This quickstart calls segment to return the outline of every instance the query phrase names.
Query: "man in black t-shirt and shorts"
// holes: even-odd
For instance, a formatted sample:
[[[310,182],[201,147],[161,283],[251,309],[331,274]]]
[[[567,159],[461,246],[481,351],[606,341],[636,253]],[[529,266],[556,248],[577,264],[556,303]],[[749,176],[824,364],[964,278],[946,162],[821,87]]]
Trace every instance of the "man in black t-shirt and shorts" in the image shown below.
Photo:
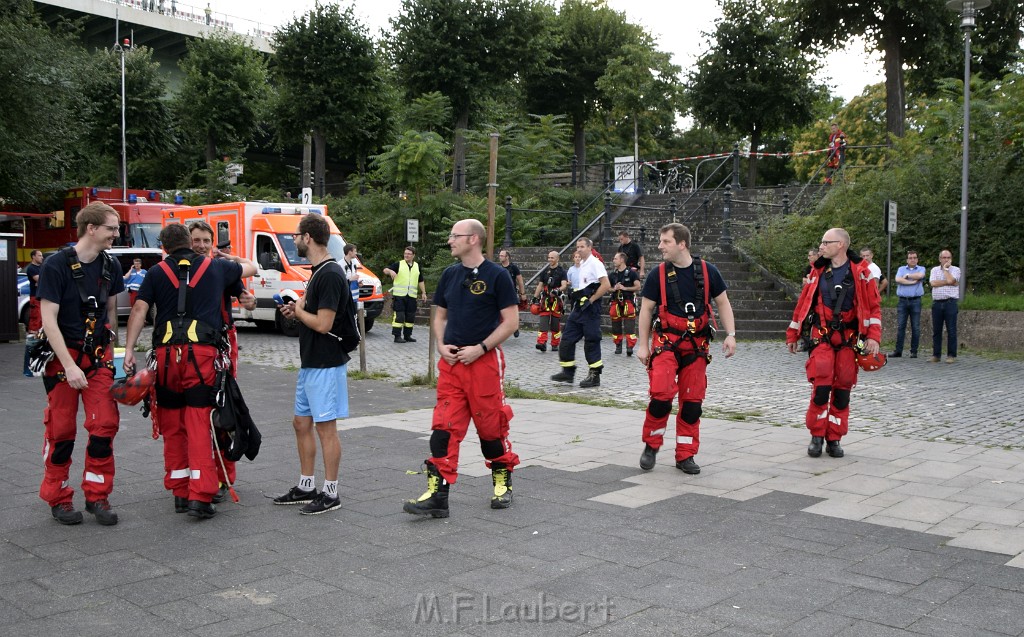
[[[290,491],[274,499],[274,505],[305,504],[300,510],[300,514],[315,515],[341,507],[338,488],[341,447],[335,420],[348,417],[347,364],[350,358],[340,338],[352,336],[355,330],[354,305],[348,281],[341,267],[326,250],[331,231],[324,217],[318,214],[307,214],[300,222],[294,238],[299,256],[308,258],[312,266],[312,273],[303,297],[280,308],[285,318],[298,318],[301,368],[297,380],[293,423],[300,460],[300,481]],[[325,476],[322,491],[316,492],[314,472],[316,456],[316,440],[313,433],[314,427],[322,447]]]
[[[407,501],[403,508],[407,513],[442,518],[449,517],[448,498],[450,485],[457,480],[459,449],[472,417],[480,439],[481,449],[492,474],[493,494],[490,505],[494,509],[506,509],[512,504],[511,473],[519,461],[508,438],[512,409],[505,401],[502,385],[505,361],[500,345],[518,328],[519,318],[517,296],[512,280],[499,265],[484,258],[481,247],[486,239],[485,229],[479,221],[468,218],[455,224],[449,237],[450,253],[461,262],[448,267],[442,275],[434,296],[435,312],[432,328],[442,360],[438,362],[437,403],[434,409],[430,443],[431,457],[426,460],[427,491],[416,500]]]

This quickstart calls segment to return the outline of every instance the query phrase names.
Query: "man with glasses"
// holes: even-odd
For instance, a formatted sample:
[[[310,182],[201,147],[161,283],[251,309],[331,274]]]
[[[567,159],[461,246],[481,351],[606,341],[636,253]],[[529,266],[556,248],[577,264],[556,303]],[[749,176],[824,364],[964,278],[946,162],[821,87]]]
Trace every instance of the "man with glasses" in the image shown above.
[[[902,357],[905,340],[905,335],[908,318],[910,319],[911,337],[910,358],[917,358],[920,338],[920,320],[924,281],[926,274],[925,268],[918,263],[918,255],[916,251],[909,250],[906,257],[906,265],[899,268],[894,279],[897,285],[896,291],[898,300],[897,313],[897,320],[898,328],[895,351],[889,356],[897,358]]]
[[[878,354],[881,337],[881,312],[878,288],[872,278],[866,261],[850,249],[850,236],[843,228],[832,228],[825,233],[820,245],[820,256],[809,273],[810,283],[803,287],[786,336],[789,352],[796,353],[801,335],[810,342],[809,359],[805,366],[807,379],[813,386],[812,396],[804,419],[812,437],[807,451],[810,457],[821,457],[823,443],[828,455],[837,458],[845,455],[839,441],[848,431],[849,404],[852,387],[856,384],[858,369],[855,356],[857,347],[871,355]]]
[[[518,329],[519,318],[516,288],[501,266],[484,258],[481,248],[487,236],[484,226],[478,220],[466,219],[455,224],[449,237],[450,252],[459,262],[447,268],[440,277],[433,301],[436,306],[432,328],[441,358],[438,364],[437,403],[434,409],[430,442],[431,457],[426,460],[427,490],[418,499],[407,501],[402,508],[407,513],[438,518],[449,518],[448,498],[450,485],[457,481],[459,449],[472,418],[478,434],[486,466],[491,469],[493,490],[490,505],[492,509],[506,509],[512,504],[511,475],[519,460],[508,437],[512,408],[506,404],[503,389],[505,359],[500,345]]]
[[[392,301],[394,314],[392,329],[395,343],[416,342],[412,335],[417,307],[417,299],[416,292],[418,287],[421,300],[426,301],[426,295],[425,280],[419,265],[415,260],[416,250],[412,245],[405,247],[403,261],[392,263],[382,271],[393,278]]]
[[[102,525],[116,525],[118,520],[109,503],[115,471],[113,440],[119,428],[119,412],[110,392],[114,374],[111,335],[116,336],[116,297],[124,288],[123,272],[118,261],[106,253],[119,234],[118,213],[107,204],[95,202],[83,208],[76,216],[78,242],[72,247],[63,249],[42,263],[38,286],[43,330],[55,355],[42,374],[48,403],[44,415],[44,475],[38,495],[50,505],[53,518],[65,525],[80,524],[84,516],[73,507],[74,490],[68,482],[77,429],[78,402],[80,397],[86,413],[84,427],[89,434],[82,485],[87,510]]]
[[[931,269],[929,280],[932,290],[932,308],[933,352],[930,362],[939,362],[942,355],[942,334],[944,325],[947,332],[947,354],[946,363],[955,363],[958,351],[957,328],[959,285],[962,270],[952,264],[952,253],[948,250],[941,250],[939,257],[939,265]]]

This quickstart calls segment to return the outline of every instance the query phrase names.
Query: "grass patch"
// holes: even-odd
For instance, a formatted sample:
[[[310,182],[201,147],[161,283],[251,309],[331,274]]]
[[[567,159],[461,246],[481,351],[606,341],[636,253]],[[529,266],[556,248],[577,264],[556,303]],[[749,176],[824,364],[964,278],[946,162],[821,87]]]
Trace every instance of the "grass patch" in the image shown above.
[[[386,372],[381,371],[363,372],[358,370],[348,372],[348,378],[351,380],[385,380],[391,378],[391,375]]]
[[[704,413],[706,417],[712,418],[716,418],[724,420],[741,421],[746,421],[750,419],[763,417],[764,413],[760,411],[733,411],[725,409],[707,408]]]
[[[299,367],[293,364],[288,364],[282,367],[283,370],[291,372],[295,372],[299,371]]]
[[[964,299],[958,304],[960,310],[995,311],[1024,311],[1024,295],[1007,293],[968,293]],[[882,307],[893,308],[897,307],[898,301],[894,291],[892,294],[882,298]],[[922,300],[922,311],[931,309],[932,301],[929,293],[927,290]]]
[[[511,383],[505,383],[504,390],[506,398],[545,400],[559,402],[624,409],[646,409],[646,403],[640,403],[636,401],[629,403],[600,398],[592,398],[584,396],[563,394],[552,394],[524,389]]]
[[[399,386],[404,387],[431,387],[436,388],[437,383],[436,378],[432,379],[427,376],[428,375],[415,374],[407,381],[400,383]]]

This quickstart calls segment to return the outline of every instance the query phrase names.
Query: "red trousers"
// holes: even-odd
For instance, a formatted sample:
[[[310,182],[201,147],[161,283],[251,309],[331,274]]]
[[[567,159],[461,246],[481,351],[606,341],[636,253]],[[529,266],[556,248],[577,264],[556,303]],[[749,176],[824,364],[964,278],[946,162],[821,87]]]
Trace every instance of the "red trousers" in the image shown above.
[[[513,415],[510,405],[506,404],[502,386],[505,363],[502,349],[497,346],[469,365],[458,364],[452,365],[441,359],[438,364],[437,403],[433,412],[432,430],[448,433],[445,456],[434,456],[429,460],[448,483],[455,484],[457,477],[460,445],[468,430],[471,417],[482,444],[498,450],[493,457],[486,458],[485,464],[490,469],[493,463],[498,463],[511,470],[519,463],[519,457],[513,452],[509,438],[509,422]]]
[[[664,351],[653,357],[649,368],[650,396],[653,403],[657,401],[669,403],[663,415],[659,413],[652,414],[652,406],[648,407],[643,425],[642,440],[656,450],[662,446],[672,400],[679,395],[679,411],[676,416],[676,436],[675,457],[677,461],[696,455],[699,449],[699,414],[692,423],[684,421],[684,412],[696,410],[698,415],[706,393],[707,383],[706,371],[707,359],[700,355],[691,363],[680,369],[676,356],[670,351]],[[685,348],[681,351],[684,355],[694,350]]]
[[[29,302],[28,324],[26,328],[28,332],[38,332],[42,327],[41,310],[40,301],[34,297],[30,297]]]
[[[539,333],[537,339],[537,344],[545,345],[548,340],[548,332],[551,332],[551,346],[553,350],[558,348],[561,338],[561,313],[550,311],[549,312],[540,312],[538,325]]]
[[[85,456],[85,463],[81,487],[87,501],[106,499],[112,491],[115,472],[113,452],[113,439],[119,428],[119,412],[110,392],[114,374],[108,367],[91,368],[89,359],[85,358],[80,366],[87,375],[88,387],[81,390],[72,389],[65,380],[60,380],[47,392],[47,406],[44,411],[44,444],[43,448],[44,474],[39,493],[40,497],[52,506],[73,500],[74,490],[67,484],[77,430],[78,399],[81,398],[85,413],[84,426],[90,437]],[[49,383],[65,367],[55,358],[46,367],[44,375]],[[108,345],[104,354],[104,362],[112,361],[113,349]],[[79,350],[69,349],[73,359],[78,360]]]
[[[624,338],[629,349],[634,348],[638,340],[636,330],[636,309],[634,303],[628,300],[621,301],[611,300],[609,306],[609,315],[611,319],[613,340],[616,345],[621,344]]]
[[[856,383],[858,370],[853,349],[847,346],[840,347],[837,351],[827,343],[822,343],[813,349],[805,365],[808,380],[814,387],[811,400],[805,416],[805,423],[812,436],[823,437],[827,440],[838,440],[848,433],[849,399],[849,392]],[[814,401],[817,393],[821,401],[827,387],[831,388],[827,402],[819,404]],[[842,397],[837,401],[837,390]]]
[[[218,471],[212,448],[210,415],[213,406],[175,408],[160,404],[159,409],[159,426],[164,439],[165,487],[178,497],[209,503],[218,490]],[[212,386],[215,380],[214,362],[219,353],[213,345],[192,345],[191,358],[188,344],[156,347],[157,371],[157,384],[172,392],[178,393],[201,384]]]

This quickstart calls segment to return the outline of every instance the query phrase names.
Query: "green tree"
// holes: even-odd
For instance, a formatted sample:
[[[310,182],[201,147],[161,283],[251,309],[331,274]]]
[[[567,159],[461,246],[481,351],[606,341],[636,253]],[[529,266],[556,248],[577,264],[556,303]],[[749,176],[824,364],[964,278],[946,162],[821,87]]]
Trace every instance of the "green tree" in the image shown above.
[[[382,153],[372,157],[372,164],[376,172],[375,177],[397,188],[415,192],[417,202],[422,201],[423,191],[442,185],[443,172],[447,154],[447,147],[440,135],[429,131],[419,132],[408,129],[396,144],[385,146]]]
[[[608,7],[605,0],[565,0],[553,22],[553,44],[550,61],[524,76],[528,107],[533,113],[564,114],[570,117],[575,153],[581,166],[587,163],[586,128],[594,115],[602,110],[607,93],[598,88],[597,81],[606,73],[610,61],[623,55],[623,47],[643,41],[644,33],[640,28],[627,22],[625,15]]]
[[[274,38],[276,52],[273,71],[278,88],[278,97],[275,108],[280,140],[284,143],[293,143],[312,131],[314,146],[314,182],[318,187],[325,182],[326,146],[328,142],[341,148],[344,156],[354,158],[361,167],[366,155],[383,141],[389,131],[391,108],[382,65],[365,26],[356,20],[352,7],[341,9],[337,4],[317,4],[315,8],[277,31]]]
[[[886,97],[886,129],[891,135],[899,137],[905,133],[906,103],[904,68],[919,75],[922,86],[933,85],[937,78],[962,76],[962,36],[958,35],[959,17],[938,0],[876,0],[872,2],[837,2],[833,0],[789,0],[786,7],[799,33],[800,46],[813,46],[822,51],[835,50],[845,47],[850,36],[861,36],[884,57]],[[994,0],[991,7],[980,12],[978,19],[977,41],[972,43],[972,49],[980,54],[979,67],[989,79],[1000,77],[1018,53],[1024,17],[1018,0]]]
[[[389,44],[400,83],[410,98],[435,91],[450,99],[455,117],[454,162],[456,166],[465,166],[465,147],[464,132],[470,125],[471,114],[481,99],[542,63],[548,55],[551,8],[534,0],[403,0],[399,15],[391,20],[394,33]],[[453,185],[459,191],[464,185],[464,181]]]
[[[689,101],[695,118],[703,123],[749,136],[751,153],[759,151],[763,135],[777,132],[788,126],[800,126],[810,121],[818,91],[810,78],[816,69],[815,63],[807,59],[796,45],[789,25],[779,18],[779,0],[722,0],[723,17],[717,22],[712,49],[698,60],[695,71],[690,74]],[[748,185],[756,185],[757,159],[752,156],[748,165]]]
[[[43,206],[59,196],[82,164],[79,142],[85,129],[81,125],[84,104],[81,98],[81,78],[88,76],[89,57],[69,35],[52,31],[33,15],[31,1],[18,0],[0,4],[0,100],[4,112],[0,120],[0,195],[4,203],[28,206]]]
[[[220,156],[240,154],[253,139],[266,112],[270,95],[266,57],[251,47],[241,36],[216,32],[207,38],[192,38],[187,43],[187,53],[178,63],[185,77],[175,101],[175,107],[184,128],[199,137],[205,144],[205,160],[210,163]]]

